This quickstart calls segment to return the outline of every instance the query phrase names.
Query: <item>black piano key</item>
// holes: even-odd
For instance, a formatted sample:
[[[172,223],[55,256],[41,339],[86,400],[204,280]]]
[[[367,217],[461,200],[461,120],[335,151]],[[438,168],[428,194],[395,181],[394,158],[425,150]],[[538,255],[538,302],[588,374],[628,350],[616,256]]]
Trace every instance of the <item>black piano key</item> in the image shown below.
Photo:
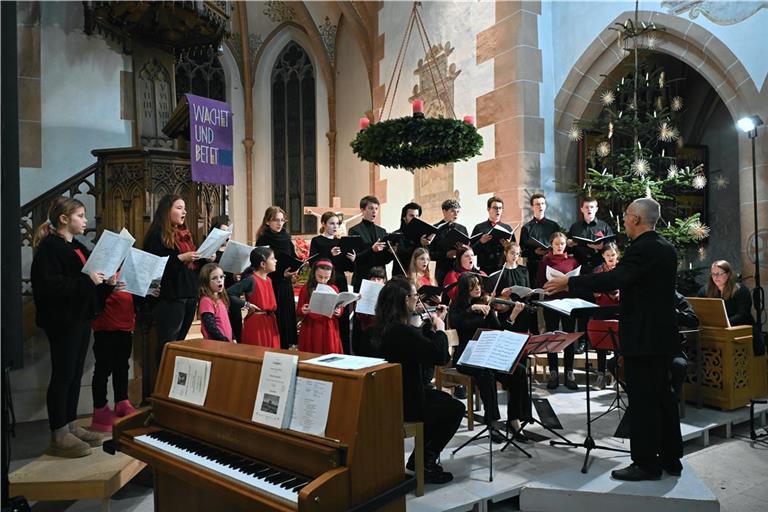
[[[286,489],[289,489],[303,482],[303,480],[299,477],[294,476],[294,477],[281,483],[280,486]]]
[[[303,483],[292,488],[291,491],[295,493],[299,493],[309,482],[307,481]]]
[[[293,475],[286,473],[284,473],[278,477],[274,478],[270,480],[272,484],[278,485],[282,483],[293,479],[294,477]]]

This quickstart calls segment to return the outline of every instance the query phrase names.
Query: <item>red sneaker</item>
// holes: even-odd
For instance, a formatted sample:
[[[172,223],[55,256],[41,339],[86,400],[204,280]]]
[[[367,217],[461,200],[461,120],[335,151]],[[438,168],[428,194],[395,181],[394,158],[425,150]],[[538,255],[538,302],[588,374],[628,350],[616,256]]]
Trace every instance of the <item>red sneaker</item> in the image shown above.
[[[132,405],[128,399],[115,403],[115,413],[117,417],[121,417],[129,415],[135,413],[136,409]]]
[[[104,407],[94,409],[94,412],[92,418],[91,430],[103,432],[112,432],[112,427],[117,418],[114,412],[110,409],[108,405],[102,406]]]

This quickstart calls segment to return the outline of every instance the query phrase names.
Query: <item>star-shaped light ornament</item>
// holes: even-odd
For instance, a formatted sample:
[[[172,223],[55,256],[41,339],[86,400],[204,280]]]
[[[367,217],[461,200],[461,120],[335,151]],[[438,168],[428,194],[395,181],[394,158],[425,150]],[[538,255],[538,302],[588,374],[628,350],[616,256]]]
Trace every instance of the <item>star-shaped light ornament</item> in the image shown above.
[[[693,240],[697,241],[701,241],[708,237],[710,233],[710,228],[699,220],[692,222],[689,228],[689,234]]]
[[[672,179],[677,177],[679,172],[679,169],[677,165],[673,164],[668,168],[668,173],[667,175],[669,179]]]
[[[658,140],[662,142],[671,142],[677,139],[679,135],[678,130],[674,127],[665,122],[662,122],[659,128]]]
[[[645,43],[645,47],[649,50],[653,50],[657,47],[659,42],[659,38],[655,35],[651,34],[646,37]]]
[[[571,141],[576,142],[581,140],[583,136],[582,130],[576,125],[575,124],[569,129],[568,133],[568,137]]]
[[[715,185],[718,190],[723,190],[728,187],[730,183],[728,178],[722,175],[718,175],[715,179],[714,181]]]
[[[672,98],[670,105],[672,110],[676,112],[681,110],[683,107],[683,100],[680,96],[676,96]]]
[[[638,158],[632,163],[631,168],[632,173],[640,177],[647,175],[650,170],[650,165],[647,160],[642,158]]]
[[[692,185],[694,188],[699,190],[704,189],[707,183],[707,180],[705,176],[701,174],[698,174],[693,178]]]
[[[605,141],[601,141],[596,147],[596,151],[597,155],[603,158],[609,155],[610,153],[610,145]]]
[[[604,106],[609,106],[613,104],[615,100],[615,95],[613,91],[612,90],[608,89],[601,94],[601,101]]]

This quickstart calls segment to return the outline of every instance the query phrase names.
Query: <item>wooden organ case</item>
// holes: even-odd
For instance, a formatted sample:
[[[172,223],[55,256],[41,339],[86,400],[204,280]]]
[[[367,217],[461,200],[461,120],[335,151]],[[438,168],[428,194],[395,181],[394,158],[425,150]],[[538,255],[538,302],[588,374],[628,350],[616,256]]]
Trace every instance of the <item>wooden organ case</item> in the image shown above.
[[[300,362],[317,355],[299,352],[298,376],[332,382],[333,386],[325,438],[285,429],[277,429],[251,421],[265,348],[202,340],[166,344],[154,392],[149,399],[151,407],[115,423],[113,438],[118,449],[152,466],[154,471],[156,511],[316,511],[377,510],[392,512],[405,510],[405,493],[414,486],[404,477],[402,390],[400,365],[384,364],[356,371],[338,370]],[[210,380],[204,407],[168,398],[177,355],[211,362]],[[252,473],[263,466],[262,474],[276,473],[269,484],[222,473],[198,458],[201,454],[239,469],[250,468]],[[140,442],[149,434],[171,441],[170,453]],[[273,491],[282,479],[285,490]]]

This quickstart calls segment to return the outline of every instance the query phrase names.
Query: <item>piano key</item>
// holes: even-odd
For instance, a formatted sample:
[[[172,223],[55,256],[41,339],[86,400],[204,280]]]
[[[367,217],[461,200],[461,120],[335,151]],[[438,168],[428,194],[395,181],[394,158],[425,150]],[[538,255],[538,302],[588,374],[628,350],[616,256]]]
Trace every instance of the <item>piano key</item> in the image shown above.
[[[160,431],[134,438],[135,442],[147,445],[218,474],[224,475],[244,484],[260,490],[268,494],[275,495],[294,503],[298,503],[299,490],[309,483],[308,479],[266,465],[257,461],[248,459],[235,454],[179,435],[168,431]],[[297,485],[285,486],[279,485],[292,481]]]

